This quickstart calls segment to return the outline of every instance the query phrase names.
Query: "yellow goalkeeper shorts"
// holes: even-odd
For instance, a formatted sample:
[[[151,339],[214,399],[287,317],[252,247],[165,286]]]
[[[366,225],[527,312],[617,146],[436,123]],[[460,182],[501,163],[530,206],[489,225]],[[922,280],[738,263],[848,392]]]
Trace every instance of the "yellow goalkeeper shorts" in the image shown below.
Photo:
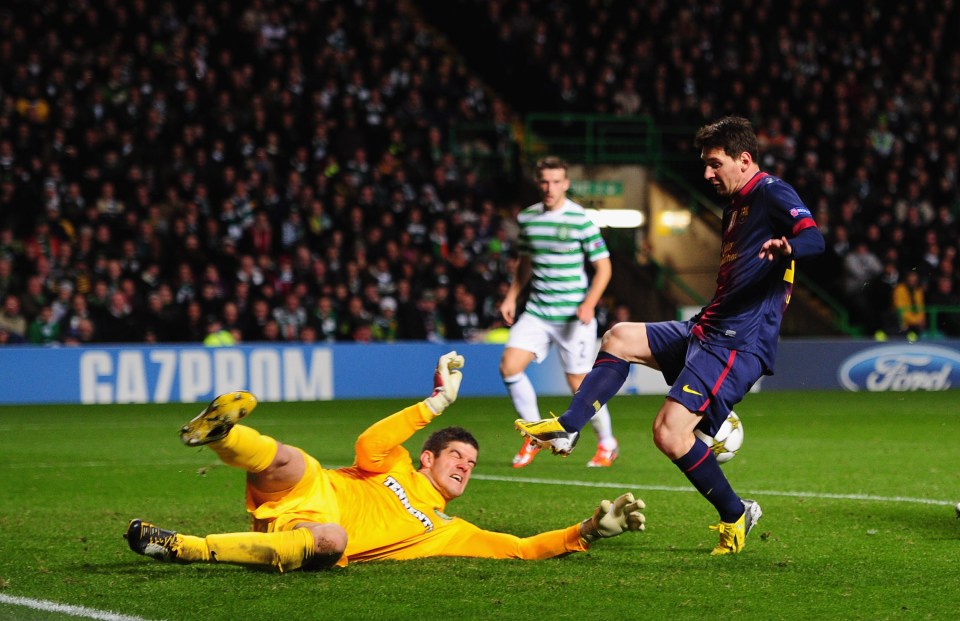
[[[305,463],[305,472],[300,481],[290,489],[277,492],[267,493],[253,490],[248,482],[246,493],[246,507],[252,518],[252,530],[259,532],[269,532],[289,530],[301,522],[324,523],[340,523],[341,516],[338,500],[325,471],[317,460],[300,449],[296,449],[303,455]]]

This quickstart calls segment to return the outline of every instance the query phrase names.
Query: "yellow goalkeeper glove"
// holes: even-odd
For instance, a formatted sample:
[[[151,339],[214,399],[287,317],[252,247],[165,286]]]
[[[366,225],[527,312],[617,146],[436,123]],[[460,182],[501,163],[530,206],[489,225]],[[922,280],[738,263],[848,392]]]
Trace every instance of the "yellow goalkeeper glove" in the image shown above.
[[[603,499],[592,516],[581,523],[580,528],[580,534],[589,544],[600,538],[607,538],[617,536],[628,530],[633,531],[643,531],[645,527],[645,516],[639,511],[645,508],[643,500],[636,500],[631,493],[626,493],[616,498],[613,502]]]
[[[434,392],[424,401],[434,414],[440,414],[451,404],[456,400],[462,379],[462,374],[460,370],[464,365],[464,356],[458,355],[454,350],[440,357],[434,376]]]

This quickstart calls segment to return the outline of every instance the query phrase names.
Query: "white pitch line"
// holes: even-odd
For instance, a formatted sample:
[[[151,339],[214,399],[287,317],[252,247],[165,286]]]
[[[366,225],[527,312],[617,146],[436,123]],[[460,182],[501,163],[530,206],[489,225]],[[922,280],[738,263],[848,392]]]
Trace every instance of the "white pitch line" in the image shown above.
[[[471,478],[480,480],[595,488],[630,489],[671,492],[696,492],[693,487],[685,487],[628,483],[567,480],[480,474],[474,473]],[[812,498],[877,502],[887,502],[947,506],[956,506],[954,501],[898,496],[887,497],[864,494],[841,494],[837,493],[772,490],[745,490],[744,493],[751,496],[775,496],[801,498]],[[136,464],[92,461],[86,462],[58,463],[45,462],[33,463],[0,464],[0,468],[19,469],[96,468],[105,467],[114,467],[118,468],[148,466],[207,467],[221,465],[219,461],[203,464],[190,460],[169,460],[145,464]],[[326,465],[330,470],[340,466]]]
[[[141,617],[118,614],[110,611],[102,611],[81,606],[66,605],[55,602],[22,597],[16,597],[0,594],[0,604],[7,604],[47,612],[61,613],[72,616],[103,621],[148,621]]]
[[[470,478],[482,480],[521,483],[525,483],[595,488],[631,489],[655,491],[676,492],[695,492],[695,488],[643,484],[550,479],[477,474],[472,474]],[[813,492],[797,492],[773,490],[746,490],[745,493],[751,496],[775,496],[805,498],[816,498],[842,500],[853,500],[877,502],[891,502],[933,505],[955,506],[955,502],[931,499],[896,496],[892,497],[876,496],[864,494],[844,494]]]

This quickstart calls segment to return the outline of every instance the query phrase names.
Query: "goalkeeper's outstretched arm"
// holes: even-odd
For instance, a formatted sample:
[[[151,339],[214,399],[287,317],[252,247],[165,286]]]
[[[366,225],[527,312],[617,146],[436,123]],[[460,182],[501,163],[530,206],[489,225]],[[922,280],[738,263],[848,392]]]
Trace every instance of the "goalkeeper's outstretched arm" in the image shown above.
[[[485,530],[459,519],[456,528],[443,529],[443,533],[437,534],[444,539],[430,542],[431,550],[421,549],[425,556],[458,556],[486,558],[536,560],[550,558],[587,550],[597,539],[614,537],[628,531],[641,531],[645,529],[645,518],[641,511],[645,506],[642,500],[637,500],[629,492],[618,497],[615,501],[603,500],[591,516],[582,522],[565,528],[541,533],[528,537],[520,537],[510,534]]]

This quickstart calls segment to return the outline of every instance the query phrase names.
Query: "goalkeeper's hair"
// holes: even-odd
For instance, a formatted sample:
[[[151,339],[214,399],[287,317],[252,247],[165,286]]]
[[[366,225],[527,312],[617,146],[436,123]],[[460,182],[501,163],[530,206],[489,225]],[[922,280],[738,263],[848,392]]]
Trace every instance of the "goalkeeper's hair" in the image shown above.
[[[712,123],[705,125],[698,130],[694,139],[694,146],[699,149],[708,149],[720,148],[728,155],[735,158],[747,151],[755,162],[759,158],[759,143],[757,135],[749,120],[741,116],[730,115],[722,118]]]
[[[424,443],[422,451],[430,451],[434,456],[438,455],[452,442],[462,442],[470,445],[479,451],[479,446],[478,442],[471,432],[459,426],[452,426],[437,430],[430,435]]]

